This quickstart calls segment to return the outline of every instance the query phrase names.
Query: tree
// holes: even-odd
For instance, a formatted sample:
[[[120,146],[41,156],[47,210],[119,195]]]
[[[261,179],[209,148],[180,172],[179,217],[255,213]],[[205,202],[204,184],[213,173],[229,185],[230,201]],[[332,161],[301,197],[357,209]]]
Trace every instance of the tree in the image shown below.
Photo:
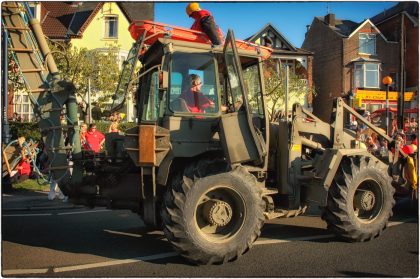
[[[80,105],[85,118],[87,113],[87,95],[89,87],[89,78],[91,85],[91,98],[97,103],[99,107],[103,108],[105,104],[111,101],[117,85],[119,76],[118,59],[119,48],[115,47],[108,47],[105,51],[101,50],[89,50],[85,48],[80,48],[74,47],[70,44],[62,44],[54,42],[49,44],[62,78],[72,81],[76,87],[76,94],[82,101]]]
[[[276,66],[276,60],[266,60],[263,65],[264,71],[264,78],[265,84],[266,98],[268,99],[267,106],[268,114],[269,112],[270,121],[275,121],[279,111],[284,111],[285,107],[284,108],[286,89],[286,70],[284,67],[280,67],[279,73]],[[315,93],[312,89],[308,87],[305,79],[298,75],[294,72],[289,70],[289,78],[288,82],[289,92],[289,99],[293,97],[299,98],[308,94]]]

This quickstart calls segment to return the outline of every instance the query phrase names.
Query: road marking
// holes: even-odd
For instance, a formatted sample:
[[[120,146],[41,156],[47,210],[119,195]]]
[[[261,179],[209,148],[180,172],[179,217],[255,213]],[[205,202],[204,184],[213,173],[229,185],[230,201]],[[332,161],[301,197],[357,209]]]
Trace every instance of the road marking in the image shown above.
[[[56,273],[87,269],[111,266],[125,264],[134,263],[144,261],[155,260],[167,258],[176,256],[179,254],[176,252],[167,252],[169,253],[164,253],[128,259],[123,260],[109,261],[87,264],[63,267],[52,268],[52,271]],[[318,235],[314,236],[300,237],[284,239],[261,239],[256,241],[253,245],[260,245],[280,243],[286,243],[296,241],[306,241],[310,240],[323,239],[335,237],[332,233],[327,235]],[[47,273],[50,269],[18,269],[4,270],[2,271],[3,275],[13,275],[34,274]],[[387,227],[390,227],[403,224],[404,223],[418,220],[415,218],[410,218],[399,221],[389,222]],[[134,234],[121,232],[108,230],[103,230],[108,232],[138,237],[140,235]]]
[[[112,234],[115,234],[127,236],[137,237],[141,237],[144,235],[130,233],[115,231],[104,229],[104,231]]]
[[[17,269],[7,270],[3,270],[2,274],[5,275],[13,275],[30,274],[36,274],[47,273],[48,271],[49,270],[44,268],[42,269]]]
[[[104,209],[102,210],[93,210],[85,211],[71,212],[53,213],[38,213],[30,214],[32,213],[26,214],[5,214],[1,215],[4,217],[17,217],[40,216],[44,216],[63,215],[69,215],[80,214],[93,213],[110,211],[112,210]]]
[[[281,243],[286,243],[296,241],[304,241],[322,239],[330,238],[334,238],[337,237],[333,234],[330,234],[326,235],[322,235],[310,236],[293,238],[281,239],[260,239],[255,242],[254,245],[274,244]],[[387,227],[389,227],[400,225],[411,221],[415,221],[418,219],[414,218],[408,218],[400,221],[389,222]]]
[[[390,227],[403,224],[404,223],[415,221],[417,221],[417,218],[406,218],[408,219],[403,219],[400,221],[396,221],[390,222],[388,223],[388,227]]]
[[[335,237],[335,235],[331,234],[328,235],[323,235],[309,236],[292,238],[284,239],[264,239],[258,240],[253,244],[256,245],[272,244],[281,243],[286,243],[296,241],[304,241],[322,239]]]
[[[4,214],[1,216],[6,217],[19,217],[36,216],[51,216],[54,214],[50,213],[38,213],[36,214]]]
[[[103,209],[101,210],[92,210],[84,211],[70,212],[58,213],[55,215],[70,215],[77,214],[94,213],[100,212],[113,211],[108,209]]]
[[[110,261],[95,263],[81,265],[62,267],[57,268],[53,268],[53,272],[65,272],[79,270],[111,266],[139,262],[143,261],[147,261],[160,259],[177,256],[179,254],[176,252],[167,252],[169,253],[164,253],[147,256],[133,258],[131,259],[122,260]]]

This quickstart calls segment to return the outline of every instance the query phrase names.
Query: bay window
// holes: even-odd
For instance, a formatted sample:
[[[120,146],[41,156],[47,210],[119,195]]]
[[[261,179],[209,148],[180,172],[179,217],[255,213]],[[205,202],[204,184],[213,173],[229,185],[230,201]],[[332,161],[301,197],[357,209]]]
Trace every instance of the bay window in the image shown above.
[[[354,84],[355,88],[378,88],[380,87],[379,82],[379,64],[377,63],[356,63],[354,67]]]

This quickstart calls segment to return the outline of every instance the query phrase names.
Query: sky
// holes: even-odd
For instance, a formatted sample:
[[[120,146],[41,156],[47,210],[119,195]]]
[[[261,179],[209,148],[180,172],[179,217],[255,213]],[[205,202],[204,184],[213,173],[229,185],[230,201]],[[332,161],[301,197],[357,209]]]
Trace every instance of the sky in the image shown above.
[[[301,47],[304,40],[307,25],[311,25],[314,17],[320,17],[324,16],[329,12],[335,14],[337,19],[346,19],[359,23],[397,4],[399,2],[372,1],[345,2],[256,2],[200,2],[200,8],[210,11],[213,15],[217,23],[226,35],[228,29],[233,29],[236,39],[244,39],[250,37],[262,29],[267,23],[271,23],[284,37],[296,47]],[[188,3],[184,2],[161,3],[155,2],[155,21],[177,26],[189,28],[194,21],[186,15],[185,10]]]

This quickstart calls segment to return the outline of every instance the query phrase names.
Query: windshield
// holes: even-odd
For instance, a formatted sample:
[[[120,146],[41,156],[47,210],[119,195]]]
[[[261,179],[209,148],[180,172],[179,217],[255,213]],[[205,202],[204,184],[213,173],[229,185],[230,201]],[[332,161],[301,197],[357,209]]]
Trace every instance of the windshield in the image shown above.
[[[191,53],[179,53],[175,52],[172,57],[171,72],[170,71],[169,107],[173,112],[194,113],[213,113],[218,112],[218,98],[216,82],[216,76],[215,65],[213,55],[209,54]]]

